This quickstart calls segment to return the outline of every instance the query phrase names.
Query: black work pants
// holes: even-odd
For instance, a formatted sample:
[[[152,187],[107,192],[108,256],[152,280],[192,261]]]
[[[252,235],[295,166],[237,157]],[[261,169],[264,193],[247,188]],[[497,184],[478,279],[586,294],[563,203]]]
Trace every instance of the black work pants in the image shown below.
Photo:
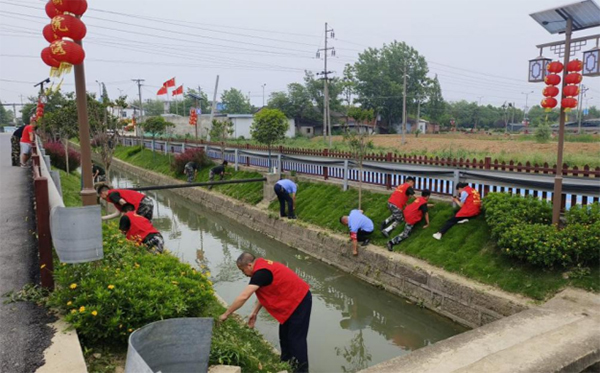
[[[279,333],[281,352],[281,360],[289,362],[294,366],[294,372],[299,373],[309,372],[309,368],[307,342],[307,336],[310,322],[310,318],[312,306],[312,296],[310,290],[287,321],[279,326]]]
[[[357,232],[357,241],[359,242],[363,242],[368,239],[373,232],[374,231],[365,231],[361,229],[360,228]]]
[[[446,221],[446,222],[443,227],[439,230],[439,233],[444,234],[452,227],[458,223],[458,221],[460,221],[466,219],[471,219],[477,216],[478,215],[473,215],[475,216],[463,217],[457,217],[455,216]]]
[[[293,208],[293,200],[289,193],[285,189],[284,187],[279,184],[274,185],[274,190],[278,198],[280,205],[280,216],[283,217],[287,216],[291,217],[295,216]],[[288,212],[286,216],[285,206],[286,201],[288,206]]]

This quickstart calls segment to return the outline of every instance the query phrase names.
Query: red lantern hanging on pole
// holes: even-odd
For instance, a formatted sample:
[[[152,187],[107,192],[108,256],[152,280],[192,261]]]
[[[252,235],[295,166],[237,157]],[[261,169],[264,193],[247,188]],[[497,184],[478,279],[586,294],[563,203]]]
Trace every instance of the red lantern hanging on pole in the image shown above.
[[[543,91],[543,95],[546,97],[556,97],[559,93],[559,89],[555,86],[546,86]]]
[[[82,21],[75,17],[67,14],[65,14],[54,17],[51,22],[52,31],[59,37],[66,37],[75,40],[80,40],[84,38],[87,31],[86,27]]]
[[[59,36],[53,31],[52,26],[53,25],[49,24],[45,26],[42,33],[45,39],[50,43],[60,39],[60,36]]]
[[[557,61],[553,61],[547,65],[547,69],[549,73],[557,74],[562,72],[564,67],[564,66],[561,62]]]
[[[552,75],[547,75],[544,80],[546,84],[550,85],[551,86],[555,86],[560,84],[561,80],[560,76],[555,74],[550,74]]]
[[[568,98],[563,98],[561,102],[561,106],[565,112],[569,112],[574,108],[576,108],[578,103],[577,99],[576,99],[572,97],[566,97]]]
[[[578,96],[580,91],[578,86],[576,85],[566,85],[568,86],[564,87],[563,92],[565,97],[574,97]]]
[[[58,74],[58,70],[60,67],[60,62],[56,60],[52,57],[50,47],[47,47],[42,50],[41,55],[42,60],[49,66],[51,67],[50,77],[51,76],[55,76]]]
[[[61,74],[64,72],[69,72],[72,65],[77,65],[82,63],[85,57],[85,53],[82,47],[75,43],[71,41],[63,40],[54,41],[50,46],[51,55],[56,61],[60,62],[60,67],[58,73]]]
[[[86,0],[52,0],[52,2],[58,11],[65,12],[73,14],[77,16],[81,16],[86,12],[88,5]]]
[[[546,98],[542,100],[541,105],[545,110],[546,112],[550,112],[552,109],[556,107],[558,103],[556,99],[552,97],[546,97]]]
[[[565,79],[565,83],[568,84],[577,84],[581,83],[582,79],[582,75],[578,73],[570,73],[566,75]]]
[[[583,62],[577,59],[570,61],[567,65],[567,71],[570,72],[578,72],[582,70],[583,68]]]
[[[45,9],[45,11],[48,17],[51,19],[58,15],[62,14],[54,5],[52,1],[50,1],[46,4]]]

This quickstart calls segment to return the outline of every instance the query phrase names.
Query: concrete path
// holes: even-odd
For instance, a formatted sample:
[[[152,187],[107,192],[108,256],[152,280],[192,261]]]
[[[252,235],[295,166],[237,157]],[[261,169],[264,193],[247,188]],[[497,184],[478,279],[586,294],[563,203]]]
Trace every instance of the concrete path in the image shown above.
[[[39,283],[39,265],[36,241],[31,233],[35,230],[34,223],[31,174],[31,170],[11,166],[10,155],[11,154],[10,134],[0,134],[0,295],[13,291],[18,291],[27,283]],[[12,373],[33,372],[44,363],[44,350],[49,346],[54,331],[47,324],[55,320],[44,309],[31,302],[21,302],[4,304],[4,298],[0,298],[0,372]]]
[[[559,294],[542,306],[527,310],[437,343],[404,356],[377,365],[363,371],[370,373],[392,372],[397,373],[448,373],[453,372],[470,373],[569,372],[581,372],[600,361],[600,296],[580,290],[568,289]],[[599,371],[596,364],[589,372]]]

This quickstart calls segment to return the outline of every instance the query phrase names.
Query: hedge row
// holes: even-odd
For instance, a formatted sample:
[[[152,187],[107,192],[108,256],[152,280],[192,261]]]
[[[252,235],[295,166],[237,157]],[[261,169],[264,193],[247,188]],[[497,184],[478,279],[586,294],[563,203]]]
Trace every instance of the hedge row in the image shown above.
[[[502,193],[492,193],[487,195],[483,202],[487,223],[491,226],[492,236],[498,241],[498,246],[505,255],[539,266],[552,268],[558,266],[566,267],[587,265],[593,263],[597,263],[600,258],[600,204],[596,203],[589,206],[573,206],[566,214],[567,225],[562,229],[558,229],[551,224],[552,206],[548,201],[541,201],[533,197],[524,197]]]
[[[66,155],[64,144],[59,141],[49,141],[43,144],[46,151],[46,153],[50,158],[51,164],[56,167],[62,170],[67,171],[66,163],[67,165],[65,153]],[[68,152],[69,158],[68,156],[69,170],[70,172],[74,172],[80,165],[80,154],[72,148],[69,148]]]

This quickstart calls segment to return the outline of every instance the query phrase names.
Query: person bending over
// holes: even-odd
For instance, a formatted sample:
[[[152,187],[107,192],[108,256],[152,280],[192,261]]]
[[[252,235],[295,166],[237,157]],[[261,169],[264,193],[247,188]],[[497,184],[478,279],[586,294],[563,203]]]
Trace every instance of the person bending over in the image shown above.
[[[286,179],[281,179],[275,184],[274,189],[279,201],[280,207],[280,217],[286,217],[286,216],[290,219],[296,219],[295,212],[295,202],[296,198],[297,186],[292,180]],[[285,208],[286,202],[288,209],[287,215]]]
[[[149,220],[152,220],[154,203],[150,198],[143,194],[132,190],[122,189],[111,189],[106,185],[102,185],[97,188],[98,195],[103,199],[113,204],[117,210],[112,214],[103,216],[101,220],[107,220],[115,218],[119,216],[123,208],[126,204],[130,204],[134,206],[134,210],[137,214],[145,217]]]
[[[415,194],[414,188],[415,180],[413,177],[407,177],[405,183],[397,187],[388,200],[388,208],[392,214],[381,224],[381,232],[385,237],[389,237],[389,235],[398,225],[404,221],[403,211],[410,197]]]
[[[372,220],[363,214],[362,210],[355,209],[351,211],[348,216],[342,216],[340,219],[340,223],[349,227],[350,235],[353,246],[353,255],[358,256],[358,242],[362,242],[362,246],[367,246],[369,242],[369,236],[373,233],[374,227]]]
[[[425,229],[429,226],[429,220],[428,207],[434,206],[429,204],[428,203],[431,193],[429,190],[423,190],[420,197],[416,199],[404,209],[403,213],[404,221],[406,222],[405,227],[402,233],[386,243],[389,251],[393,251],[393,246],[398,244],[409,236],[415,225],[425,217],[426,224],[422,227]]]
[[[164,249],[164,239],[160,233],[146,217],[139,215],[134,211],[134,207],[130,204],[126,204],[123,208],[123,214],[121,217],[119,224],[119,228],[128,240],[143,244],[147,246],[150,252],[155,253],[162,253]]]

